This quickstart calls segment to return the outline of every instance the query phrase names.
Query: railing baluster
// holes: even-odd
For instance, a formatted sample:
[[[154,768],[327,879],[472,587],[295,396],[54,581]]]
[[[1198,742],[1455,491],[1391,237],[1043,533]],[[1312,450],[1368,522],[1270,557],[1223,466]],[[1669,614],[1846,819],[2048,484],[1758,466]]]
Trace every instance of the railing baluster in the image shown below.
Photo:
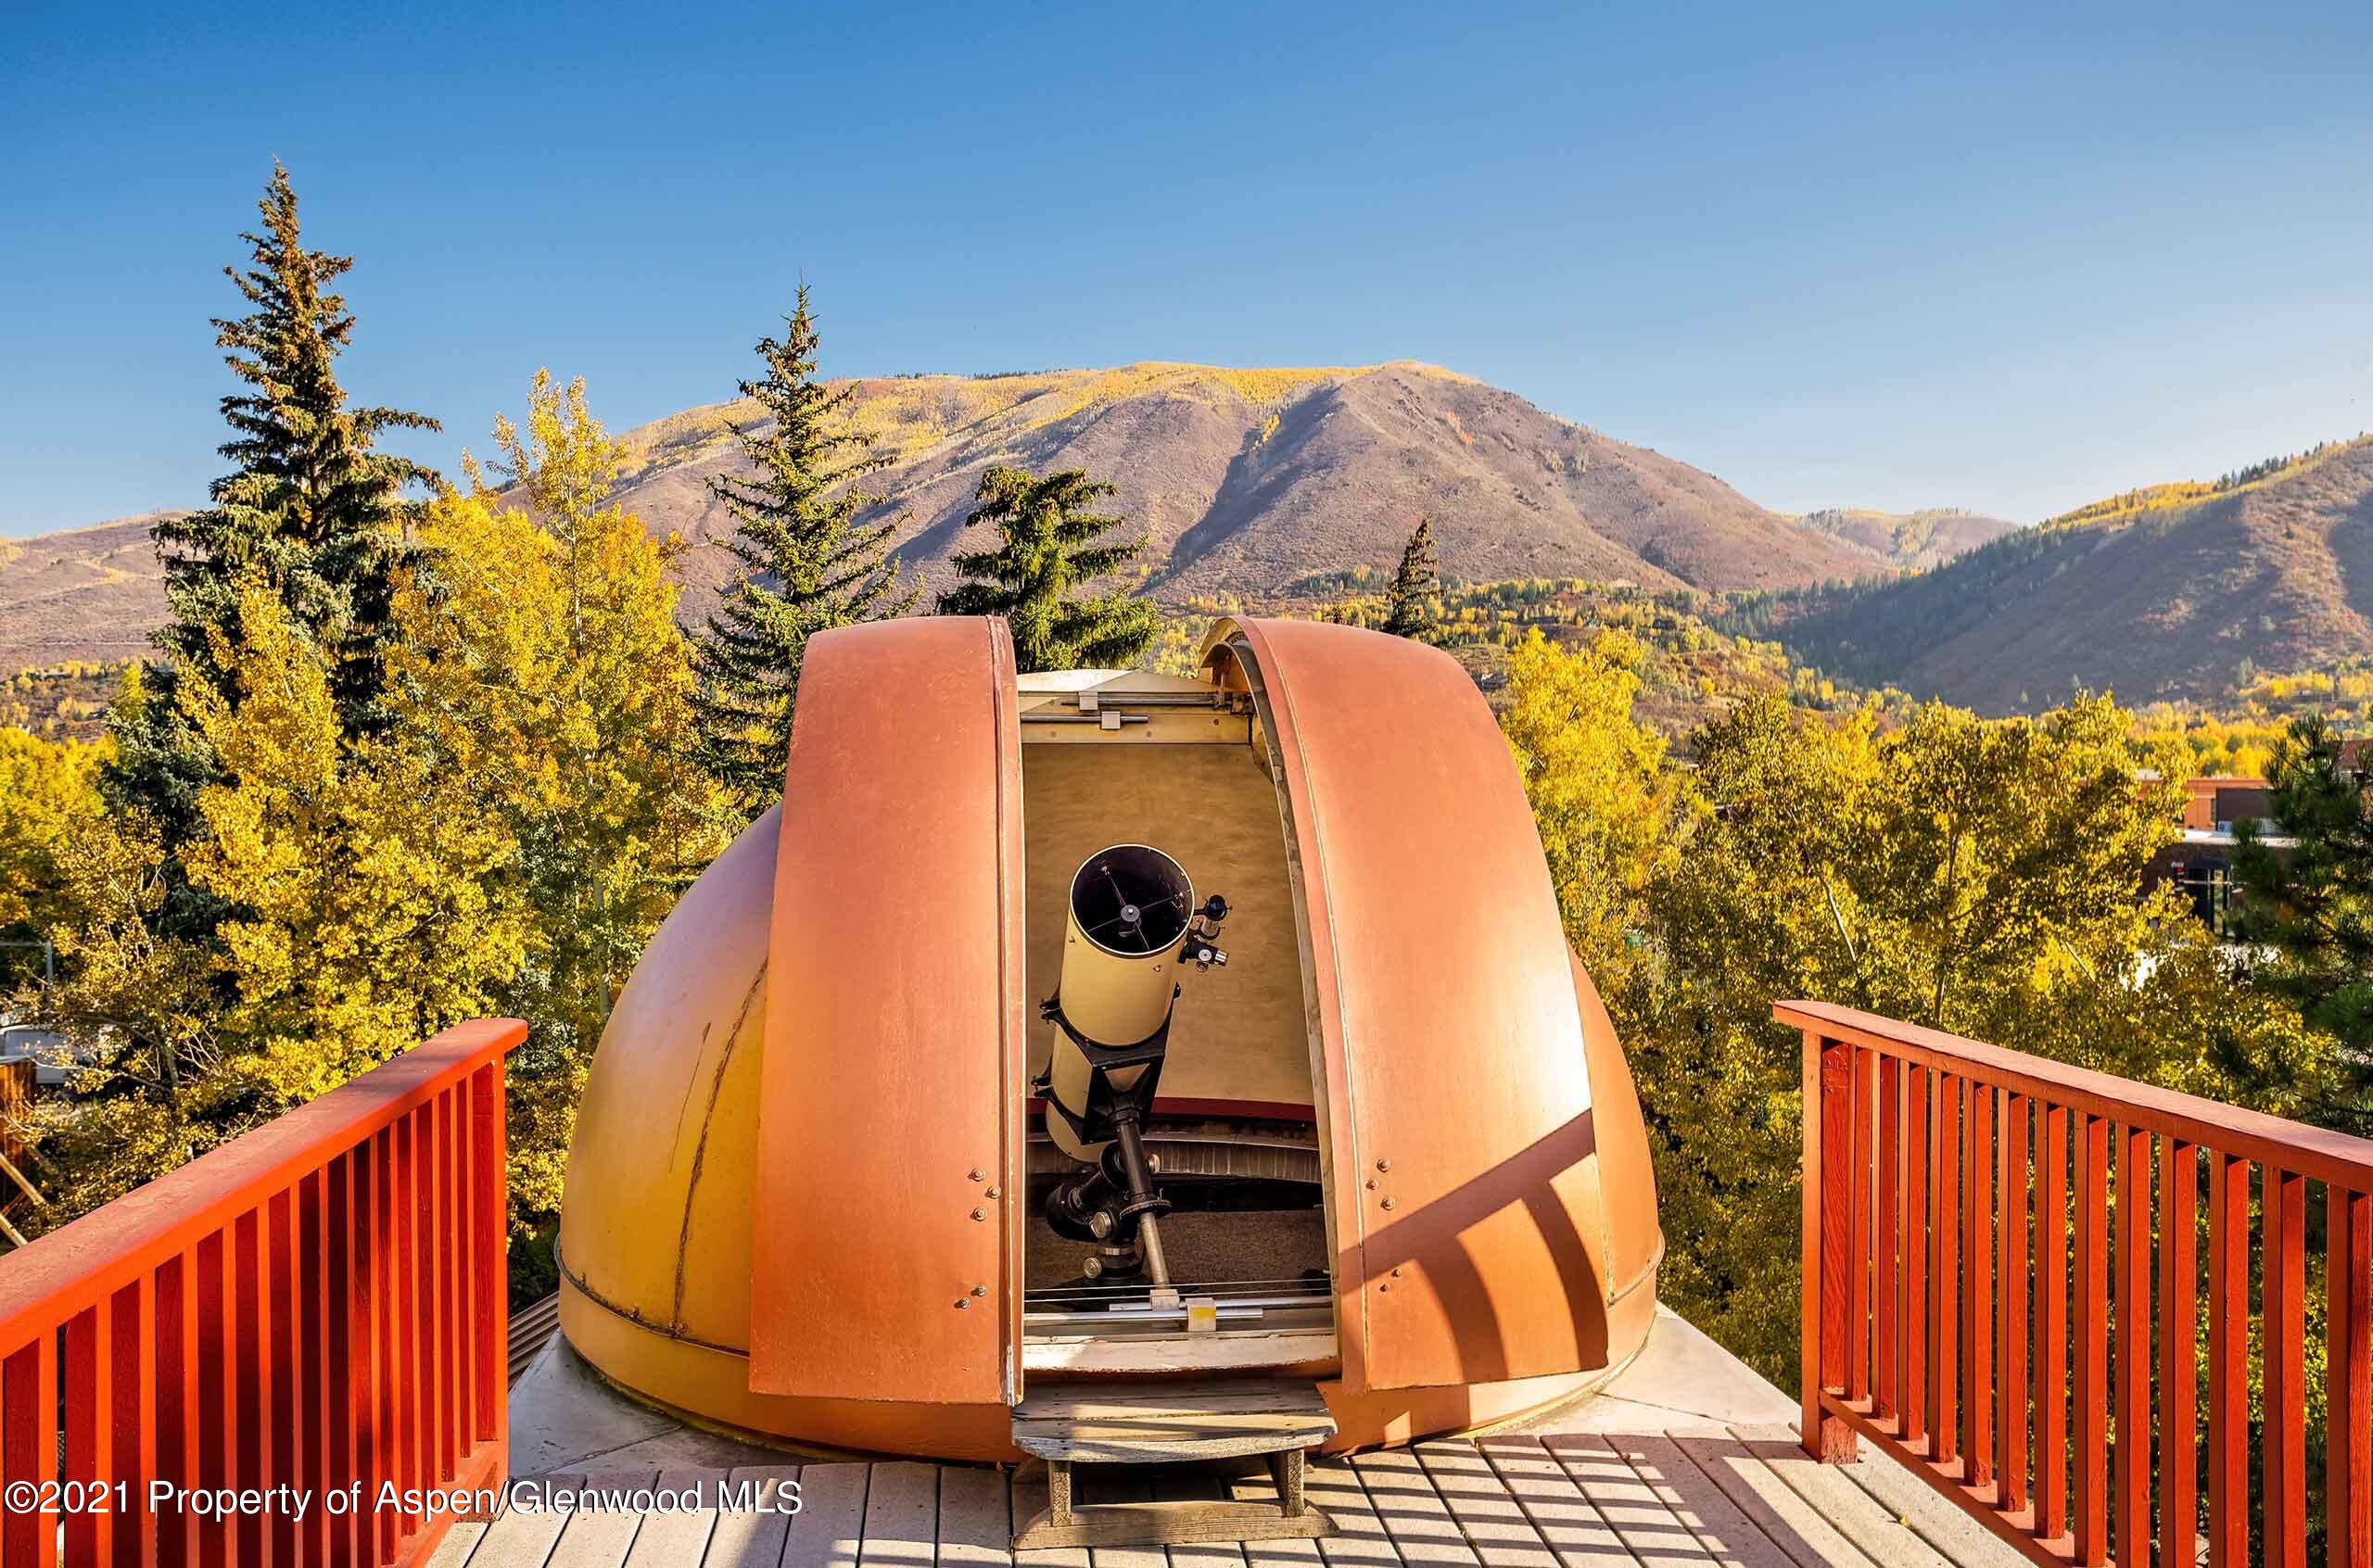
[[[462,1347],[458,1335],[460,1283],[455,1271],[455,1233],[458,1227],[457,1168],[454,1157],[454,1091],[449,1090],[435,1100],[435,1147],[437,1154],[437,1219],[433,1236],[437,1256],[435,1303],[438,1342],[438,1375],[440,1397],[438,1434],[440,1475],[449,1482],[458,1475],[461,1448],[459,1442]]]
[[[268,1467],[268,1393],[265,1338],[268,1332],[261,1220],[253,1208],[237,1219],[233,1231],[232,1283],[234,1296],[233,1347],[235,1358],[235,1435],[228,1485],[242,1488],[268,1484],[262,1478]],[[240,1564],[262,1561],[265,1519],[257,1513],[243,1513],[234,1524]]]
[[[156,1473],[157,1446],[155,1426],[149,1416],[149,1397],[159,1385],[153,1356],[154,1279],[145,1274],[115,1291],[111,1303],[108,1354],[112,1397],[109,1424],[111,1474],[136,1490],[146,1478]],[[156,1523],[154,1511],[126,1494],[133,1506],[113,1521],[113,1564],[126,1568],[156,1560],[149,1547]]]
[[[1846,1396],[1854,1401],[1868,1398],[1871,1388],[1871,1359],[1873,1193],[1876,1174],[1872,1135],[1875,1106],[1875,1056],[1869,1051],[1856,1050],[1850,1054],[1850,1116],[1849,1261],[1847,1280],[1846,1319],[1848,1325]]]
[[[35,1339],[8,1352],[0,1364],[0,1481],[10,1486],[28,1482],[37,1488],[57,1478],[57,1349],[56,1333],[44,1329]],[[46,1509],[0,1509],[0,1560],[12,1568],[53,1568],[57,1562],[57,1513]]]
[[[330,1161],[324,1172],[325,1427],[328,1484],[343,1490],[362,1478],[356,1449],[362,1437],[355,1387],[369,1354],[362,1298],[353,1263],[360,1218],[354,1176],[363,1151],[351,1148]],[[326,1561],[331,1568],[356,1568],[357,1510],[325,1519],[328,1540]]]
[[[2149,1131],[2128,1124],[2116,1129],[2116,1191],[2114,1209],[2115,1335],[2115,1387],[2114,1549],[2121,1563],[2148,1564],[2151,1548],[2151,1140]]]
[[[2304,1179],[2295,1173],[2267,1167],[2263,1179],[2263,1378],[2267,1416],[2265,1441],[2265,1554],[2268,1568],[2306,1568],[2303,1321],[2304,1288]]]
[[[1825,1459],[1850,1457],[1854,1443],[1846,1425],[1823,1412],[1820,1399],[1824,1391],[1843,1392],[1846,1376],[1847,1297],[1851,1077],[1847,1047],[1807,1034],[1803,1113],[1808,1127],[1806,1165],[1803,1172],[1805,1217],[1803,1266],[1805,1272],[1803,1439],[1809,1451]]]
[[[469,1456],[475,1416],[473,1406],[475,1381],[471,1360],[474,1309],[472,1298],[475,1272],[470,1264],[471,1238],[468,1218],[474,1211],[465,1145],[470,1128],[467,1084],[463,1082],[447,1095],[448,1117],[445,1144],[449,1175],[447,1221],[444,1232],[449,1285],[446,1297],[450,1338],[454,1413],[449,1441],[457,1471]]]
[[[184,1253],[165,1259],[155,1271],[154,1359],[156,1382],[156,1477],[179,1488],[189,1485],[197,1473],[195,1454],[199,1404],[194,1344],[196,1269],[193,1256]],[[184,1568],[190,1560],[188,1522],[184,1516],[161,1517],[144,1510],[157,1532],[159,1568]]]
[[[1967,1081],[1968,1129],[1964,1145],[1961,1325],[1964,1476],[1969,1485],[1984,1488],[1992,1479],[1995,1457],[1991,1417],[1995,1395],[1992,1364],[1995,1325],[1992,1246],[1995,1090],[1973,1078]]]
[[[1961,1148],[1964,1112],[1963,1081],[1949,1073],[1937,1075],[1935,1100],[1936,1125],[1934,1150],[1931,1288],[1933,1343],[1931,1347],[1933,1458],[1948,1462],[1959,1454],[1960,1418],[1957,1397],[1960,1209]]]
[[[60,1479],[103,1489],[108,1482],[113,1444],[107,1425],[113,1410],[112,1301],[103,1300],[76,1314],[66,1325],[61,1382],[64,1406],[64,1460]],[[65,1511],[64,1520],[66,1557],[73,1564],[98,1563],[112,1557],[112,1512],[86,1507]]]
[[[510,1271],[503,1254],[503,1239],[510,1224],[505,1168],[508,1147],[503,1126],[503,1060],[497,1058],[481,1069],[470,1091],[470,1123],[475,1129],[471,1160],[477,1160],[477,1185],[487,1198],[477,1209],[477,1435],[507,1453],[510,1440]]]
[[[440,1461],[438,1433],[442,1417],[443,1385],[437,1330],[437,1299],[442,1289],[437,1267],[438,1158],[436,1154],[434,1104],[425,1104],[413,1112],[413,1231],[410,1264],[415,1277],[413,1302],[419,1360],[420,1473],[425,1485],[440,1485],[444,1478]]]
[[[303,1487],[318,1500],[330,1486],[328,1462],[327,1389],[331,1375],[325,1334],[324,1171],[315,1170],[300,1178],[297,1195],[295,1280],[297,1331],[292,1338],[296,1352],[298,1431],[297,1446]],[[319,1506],[308,1509],[301,1523],[304,1536],[303,1562],[325,1564],[328,1558],[328,1509]]]
[[[395,1123],[396,1169],[392,1184],[395,1210],[389,1273],[397,1314],[398,1383],[394,1391],[398,1414],[396,1474],[406,1490],[426,1483],[421,1472],[423,1380],[419,1342],[417,1210],[418,1167],[414,1144],[415,1119],[408,1116]],[[399,1537],[409,1533],[409,1524],[398,1520]]]
[[[1924,1067],[1905,1064],[1905,1132],[1901,1253],[1904,1272],[1902,1341],[1902,1441],[1916,1450],[1923,1449],[1928,1435],[1928,1340],[1930,1091],[1932,1075]]]
[[[226,1232],[218,1230],[200,1239],[197,1251],[194,1354],[197,1364],[197,1471],[198,1486],[217,1490],[227,1485],[236,1414],[228,1363],[231,1351],[230,1313],[227,1299]],[[217,1526],[193,1520],[191,1527],[199,1568],[221,1568],[227,1559],[224,1533]]]
[[[276,1193],[264,1208],[268,1324],[265,1338],[265,1373],[270,1388],[271,1428],[266,1448],[267,1485],[301,1486],[298,1438],[300,1367],[296,1307],[294,1208],[288,1192]],[[298,1522],[291,1509],[273,1508],[266,1514],[274,1564],[294,1559]]]
[[[2373,1197],[2332,1184],[2327,1188],[2327,1321],[2328,1327],[2326,1521],[2329,1562],[2332,1568],[2373,1568],[2373,1455],[2367,1455],[2373,1429]]]
[[[499,1057],[481,1069],[473,1079],[472,1104],[474,1181],[484,1199],[475,1210],[476,1274],[474,1299],[476,1315],[478,1439],[500,1445],[498,1451],[507,1451],[508,1283],[504,1239],[508,1228],[503,1064]]]
[[[373,1409],[374,1457],[373,1493],[388,1481],[404,1486],[399,1378],[402,1370],[400,1297],[394,1278],[400,1255],[397,1191],[397,1125],[383,1129],[374,1141],[372,1176],[374,1217],[368,1254],[373,1283],[373,1317],[377,1351]],[[392,1559],[396,1546],[398,1519],[392,1510],[374,1510],[371,1514],[381,1560]]]
[[[2249,1161],[2212,1149],[2210,1153],[2210,1408],[2208,1468],[2211,1568],[2245,1568],[2248,1559],[2249,1255]]]
[[[1880,1056],[1877,1066],[1878,1138],[1875,1158],[1878,1194],[1872,1226],[1875,1321],[1872,1384],[1873,1415],[1884,1422],[1897,1418],[1902,1405],[1902,1353],[1898,1329],[1902,1283],[1900,1263],[1901,1204],[1901,1083],[1898,1060],[1891,1056]]]
[[[2040,1384],[2036,1411],[2037,1457],[2036,1532],[2043,1539],[2056,1539],[2066,1532],[2068,1474],[2066,1450],[2069,1350],[2068,1236],[2069,1111],[2057,1106],[2040,1106],[2042,1156],[2037,1207],[2037,1324]]]
[[[2109,1127],[2103,1118],[2084,1114],[2077,1155],[2076,1391],[2077,1457],[2075,1517],[2076,1561],[2089,1568],[2099,1568],[2109,1561],[2108,1456],[2108,1312],[2109,1309],[2108,1211]]]
[[[2195,1568],[2197,1545],[2196,1472],[2198,1458],[2195,1414],[2197,1367],[2196,1220],[2197,1163],[2194,1144],[2171,1136],[2161,1139],[2160,1212],[2160,1409],[2162,1502],[2159,1525],[2162,1568]]]
[[[1999,1486],[1999,1507],[2012,1513],[2027,1507],[2028,1341],[2027,1306],[2029,1295],[2028,1227],[2029,1102],[2024,1095],[2007,1094],[1999,1123],[1997,1182],[1998,1313],[1996,1433],[1999,1446],[1996,1472]]]

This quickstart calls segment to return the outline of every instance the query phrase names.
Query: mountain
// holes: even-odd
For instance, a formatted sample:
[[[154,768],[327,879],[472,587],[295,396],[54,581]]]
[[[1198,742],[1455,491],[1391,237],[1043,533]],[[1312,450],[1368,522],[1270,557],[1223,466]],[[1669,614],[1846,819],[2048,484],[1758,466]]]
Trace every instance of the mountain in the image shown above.
[[[2019,524],[1957,509],[1926,509],[1906,513],[1892,513],[1866,509],[1840,508],[1811,512],[1796,520],[1802,525],[1867,550],[1903,571],[1925,570],[2015,530]]]
[[[1403,362],[1355,369],[1232,370],[1167,363],[984,377],[933,375],[855,381],[855,419],[894,464],[868,484],[889,500],[878,514],[904,518],[899,552],[933,589],[948,583],[947,557],[969,547],[963,522],[983,469],[1002,462],[1042,471],[1078,468],[1118,484],[1117,507],[1148,539],[1146,589],[1170,601],[1196,595],[1284,596],[1307,580],[1362,564],[1390,566],[1420,515],[1432,515],[1442,569],[1466,581],[1545,576],[1632,581],[1648,588],[1717,590],[1808,583],[1872,571],[1876,552],[1789,523],[1695,468],[1552,416],[1516,396],[1430,366]],[[700,408],[627,434],[641,459],[621,495],[650,524],[704,547],[730,528],[704,482],[741,462],[730,431],[756,417],[747,403]],[[694,600],[715,591],[732,563],[720,550],[694,548],[686,569]]]
[[[2027,710],[2061,700],[2077,684],[2137,703],[2166,699],[2215,702],[2237,686],[2244,660],[2265,671],[2297,671],[2373,657],[2373,438],[2365,437],[2244,470],[2213,484],[2189,482],[2138,489],[2003,537],[1921,575],[1776,598],[1733,617],[1734,627],[1779,638],[1798,661],[1867,685],[1889,684],[1992,714]]]
[[[1226,595],[1259,602],[1316,592],[1318,580],[1362,565],[1389,570],[1420,515],[1433,516],[1441,567],[1458,579],[1580,578],[1664,591],[1783,588],[1884,572],[1904,557],[1893,533],[1878,543],[1772,513],[1699,469],[1550,415],[1515,395],[1429,365],[1400,362],[1360,368],[1237,370],[1170,363],[983,376],[922,375],[853,380],[853,418],[893,464],[868,484],[889,499],[874,515],[899,520],[899,554],[933,590],[949,582],[948,556],[972,541],[962,524],[983,470],[995,463],[1085,470],[1119,486],[1116,506],[1148,539],[1142,588],[1167,601]],[[131,656],[163,613],[159,575],[145,539],[153,515],[0,544],[0,671],[57,659]],[[618,495],[654,528],[686,539],[684,618],[704,616],[734,564],[717,544],[730,525],[705,481],[742,463],[734,432],[758,418],[752,404],[699,407],[624,434],[634,458]]]
[[[67,660],[102,661],[132,658],[147,651],[147,632],[163,619],[165,606],[162,574],[149,536],[153,524],[184,513],[167,509],[67,531],[21,539],[0,538],[0,674]]]

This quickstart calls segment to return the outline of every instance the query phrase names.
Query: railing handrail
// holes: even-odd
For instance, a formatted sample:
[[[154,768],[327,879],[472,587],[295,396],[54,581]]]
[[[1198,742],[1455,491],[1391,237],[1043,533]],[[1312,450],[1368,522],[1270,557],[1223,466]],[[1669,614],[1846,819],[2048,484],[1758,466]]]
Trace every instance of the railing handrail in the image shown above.
[[[523,1042],[527,1025],[515,1018],[486,1018],[455,1025],[347,1083],[31,1243],[0,1264],[0,1345],[15,1344],[92,1306],[315,1170],[338,1152],[361,1143]]]
[[[1774,1003],[1776,1020],[1838,1041],[1946,1071],[1983,1077],[1986,1083],[2068,1109],[2136,1126],[2354,1191],[2373,1193],[2373,1140],[2359,1138],[1836,1005],[1806,999]]]

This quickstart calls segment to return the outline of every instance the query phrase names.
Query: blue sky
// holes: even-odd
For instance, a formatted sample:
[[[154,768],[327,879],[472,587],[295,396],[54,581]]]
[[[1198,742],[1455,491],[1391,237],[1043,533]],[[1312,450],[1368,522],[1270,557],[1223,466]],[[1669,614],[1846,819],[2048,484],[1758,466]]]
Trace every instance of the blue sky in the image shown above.
[[[2202,475],[2373,424],[2373,7],[2085,7],[1945,13],[1916,6],[753,6],[495,7],[32,7],[9,3],[0,34],[0,533],[24,534],[198,499],[217,471],[224,374],[207,322],[236,302],[222,276],[274,154],[290,165],[314,244],[357,256],[349,390],[446,422],[409,449],[449,465],[542,366],[588,378],[595,409],[615,429],[729,395],[804,272],[817,291],[828,373],[1014,370],[1162,358],[1250,365],[1427,359],[1513,389],[1555,412],[1698,463],[1772,507],[1961,505],[2027,520],[2142,481]]]

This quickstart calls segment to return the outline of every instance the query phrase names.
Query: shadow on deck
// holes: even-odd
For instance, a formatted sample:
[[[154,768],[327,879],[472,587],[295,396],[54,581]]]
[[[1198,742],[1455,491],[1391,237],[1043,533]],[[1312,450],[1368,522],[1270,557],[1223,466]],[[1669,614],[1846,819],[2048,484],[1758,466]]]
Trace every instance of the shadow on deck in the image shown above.
[[[1313,1465],[1310,1498],[1332,1515],[1339,1532],[1328,1540],[1009,1552],[1011,1530],[1043,1505],[1043,1486],[990,1468],[906,1461],[805,1463],[684,1426],[608,1391],[557,1339],[539,1355],[514,1396],[514,1464],[522,1474],[550,1473],[543,1508],[514,1508],[491,1524],[457,1526],[433,1560],[446,1568],[923,1568],[936,1564],[1037,1564],[1101,1568],[1257,1568],[1290,1563],[1348,1568],[1480,1564],[1516,1568],[1735,1565],[1739,1568],[2005,1568],[2024,1561],[1897,1464],[1872,1456],[1842,1467],[1816,1464],[1796,1444],[1791,1401],[1679,1318],[1662,1315],[1645,1354],[1606,1390],[1476,1439],[1448,1439]],[[1100,1467],[1083,1480],[1084,1500],[1215,1498],[1262,1484],[1199,1466]],[[787,1515],[775,1498],[795,1483],[801,1506]]]

